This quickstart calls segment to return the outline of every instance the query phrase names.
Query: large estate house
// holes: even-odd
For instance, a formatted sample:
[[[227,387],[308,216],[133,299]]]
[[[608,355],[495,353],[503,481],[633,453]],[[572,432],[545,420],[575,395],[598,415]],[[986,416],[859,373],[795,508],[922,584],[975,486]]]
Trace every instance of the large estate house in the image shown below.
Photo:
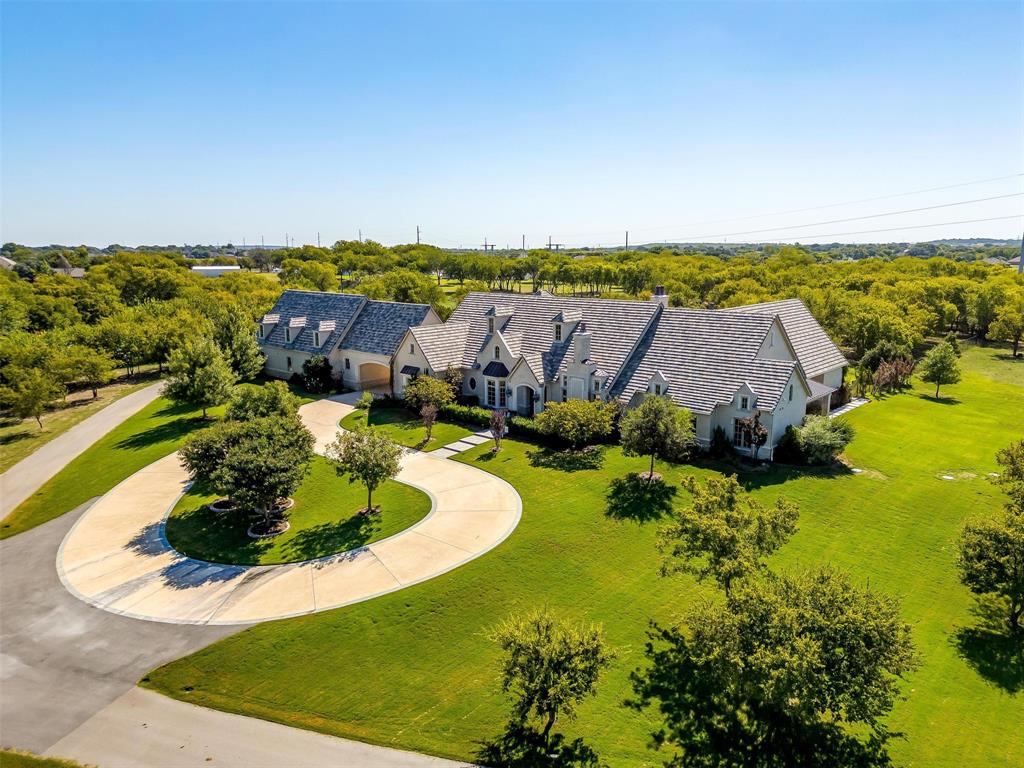
[[[373,301],[354,295],[286,291],[261,327],[261,342],[267,354],[267,373],[287,377],[311,354],[325,354],[347,387],[383,388],[400,397],[409,381],[420,375],[439,375],[451,367],[462,373],[462,396],[475,398],[485,407],[507,409],[529,417],[543,410],[545,403],[579,399],[616,401],[628,407],[647,394],[665,395],[694,414],[697,440],[707,447],[718,428],[742,450],[748,449],[739,421],[757,414],[768,431],[768,456],[789,425],[798,425],[808,412],[828,413],[848,362],[801,301],[793,299],[719,310],[672,308],[660,287],[648,302],[561,297],[548,294],[470,293],[443,325],[427,306]]]

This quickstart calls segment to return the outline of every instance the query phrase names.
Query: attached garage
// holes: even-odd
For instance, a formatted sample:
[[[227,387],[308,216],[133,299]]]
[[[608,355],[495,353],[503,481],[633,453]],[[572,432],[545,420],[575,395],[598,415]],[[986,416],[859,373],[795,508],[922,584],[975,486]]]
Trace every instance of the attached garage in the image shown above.
[[[384,390],[390,393],[390,374],[391,370],[389,365],[376,362],[366,362],[359,365],[358,372],[358,389]]]

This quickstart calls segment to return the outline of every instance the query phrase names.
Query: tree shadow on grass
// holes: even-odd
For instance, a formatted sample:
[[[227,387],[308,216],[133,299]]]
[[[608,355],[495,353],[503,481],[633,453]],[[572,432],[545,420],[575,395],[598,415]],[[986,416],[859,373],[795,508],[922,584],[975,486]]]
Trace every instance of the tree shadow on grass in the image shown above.
[[[664,481],[649,482],[636,473],[631,473],[624,477],[613,479],[609,485],[606,497],[607,501],[606,516],[618,520],[631,519],[641,523],[660,519],[672,512],[673,501],[678,491],[677,486],[671,485]]]
[[[809,477],[827,479],[847,477],[853,475],[851,468],[837,461],[825,466],[815,465],[792,465],[773,463],[755,467],[748,461],[735,457],[731,459],[713,459],[702,457],[691,462],[694,467],[713,470],[722,474],[736,475],[738,481],[746,491],[750,492],[763,487],[781,484],[791,481]]]
[[[503,733],[489,741],[481,744],[476,756],[477,763],[495,768],[598,768],[603,765],[595,751],[580,738],[570,742],[560,733],[552,734],[547,745],[538,730],[516,722],[510,722]]]
[[[0,446],[4,446],[12,444],[28,438],[32,436],[32,432],[25,430],[20,432],[15,432],[0,436]]]
[[[260,540],[249,537],[247,531],[252,520],[250,516],[241,512],[214,512],[204,503],[196,502],[191,508],[183,510],[168,518],[166,524],[166,535],[170,544],[185,555],[215,562],[242,564],[257,564],[261,555],[272,545],[272,540]]]
[[[307,560],[363,547],[380,529],[380,511],[370,515],[356,514],[346,520],[324,523],[299,531],[293,538],[282,545],[282,549],[290,559]]]
[[[574,450],[557,450],[546,448],[526,452],[532,467],[551,469],[566,472],[574,472],[584,470],[595,470],[600,468],[604,461],[604,448],[597,446],[592,446],[578,451]]]
[[[998,599],[987,596],[979,599],[972,611],[979,620],[975,626],[959,628],[953,635],[952,640],[960,656],[980,675],[1011,695],[1024,691],[1024,632],[1012,633],[1007,625],[1005,605]]]
[[[196,430],[207,427],[214,423],[213,420],[181,418],[172,421],[160,424],[138,433],[128,436],[116,443],[115,447],[119,449],[134,450],[139,450],[158,443],[173,441],[184,437]]]
[[[933,395],[923,394],[918,393],[917,397],[932,403],[943,405],[957,405],[961,403],[961,401],[954,397],[940,395],[938,398]]]

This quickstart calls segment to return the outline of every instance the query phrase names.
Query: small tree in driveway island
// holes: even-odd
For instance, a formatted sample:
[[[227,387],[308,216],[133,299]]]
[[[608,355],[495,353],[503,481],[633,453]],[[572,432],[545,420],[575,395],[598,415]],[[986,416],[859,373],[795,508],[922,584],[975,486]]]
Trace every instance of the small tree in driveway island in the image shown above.
[[[932,348],[926,355],[921,364],[921,374],[923,382],[936,383],[935,398],[939,397],[941,385],[960,382],[961,374],[956,355],[950,344],[944,342]]]
[[[211,340],[195,338],[186,341],[171,352],[168,363],[169,375],[164,395],[176,403],[191,405],[202,408],[202,417],[206,418],[208,408],[225,403],[229,400],[236,377],[220,350]]]
[[[626,412],[620,420],[621,441],[624,454],[628,456],[650,456],[650,466],[647,478],[649,482],[654,480],[654,462],[656,458],[673,459],[682,455],[694,434],[693,421],[689,410],[676,406],[668,397],[647,395],[638,406]]]
[[[400,468],[399,461],[402,451],[401,447],[395,444],[369,427],[357,427],[351,431],[338,434],[334,442],[327,447],[326,456],[336,464],[336,471],[339,476],[347,475],[350,482],[362,482],[367,490],[367,502],[365,514],[373,514],[372,494],[383,482],[396,476]]]
[[[519,724],[526,725],[534,716],[543,722],[541,734],[545,745],[549,744],[550,733],[559,715],[575,719],[575,706],[596,693],[595,687],[602,671],[614,658],[614,653],[606,647],[601,627],[584,625],[574,626],[558,621],[545,610],[526,615],[510,617],[491,632],[491,639],[499,645],[506,654],[502,662],[502,691],[514,695],[513,714]]]

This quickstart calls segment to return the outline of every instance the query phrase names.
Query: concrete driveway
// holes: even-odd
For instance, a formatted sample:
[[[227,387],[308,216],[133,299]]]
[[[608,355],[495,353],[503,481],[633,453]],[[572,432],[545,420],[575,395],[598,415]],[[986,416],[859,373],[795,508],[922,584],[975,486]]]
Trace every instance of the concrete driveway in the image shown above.
[[[508,482],[468,465],[447,460],[453,449],[430,453],[410,452],[403,456],[397,480],[425,491],[432,501],[431,513],[419,523],[391,537],[351,551],[300,563],[264,566],[223,565],[186,557],[170,547],[164,534],[165,517],[187,486],[188,478],[175,453],[157,461],[117,485],[84,514],[64,541],[58,559],[58,570],[69,591],[89,603],[110,612],[152,621],[198,624],[243,624],[322,611],[377,597],[441,575],[491,550],[511,534],[521,517],[521,498]],[[316,450],[322,452],[338,431],[338,421],[352,411],[352,394],[312,402],[300,408],[300,416],[316,438]]]

